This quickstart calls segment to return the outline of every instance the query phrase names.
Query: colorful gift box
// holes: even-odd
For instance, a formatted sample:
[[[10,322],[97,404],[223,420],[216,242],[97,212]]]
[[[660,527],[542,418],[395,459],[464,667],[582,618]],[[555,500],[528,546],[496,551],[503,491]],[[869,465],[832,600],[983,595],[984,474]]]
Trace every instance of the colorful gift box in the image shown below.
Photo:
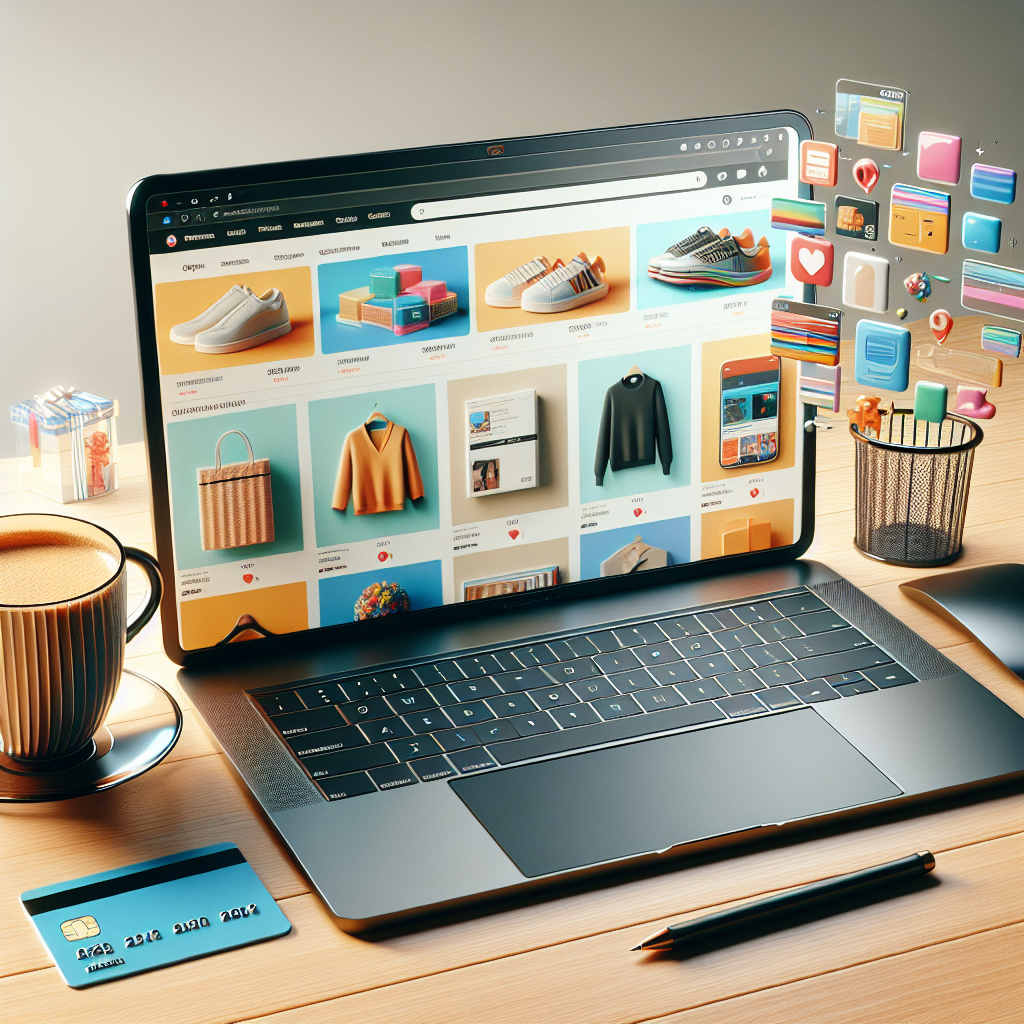
[[[422,269],[419,265],[405,264],[397,265],[392,269],[399,274],[399,280],[400,292],[404,292],[421,281],[422,277]]]
[[[430,310],[427,302],[421,296],[413,295],[402,295],[394,300],[394,307],[393,322],[395,327],[426,326],[430,321]]]
[[[397,268],[389,267],[374,270],[370,272],[370,289],[378,299],[394,299],[401,293],[401,276]]]
[[[374,294],[368,287],[364,287],[339,294],[339,312],[337,316],[337,321],[352,321],[359,322],[362,318],[362,307],[364,303],[375,298]]]
[[[409,293],[421,296],[429,302],[434,303],[443,299],[450,294],[445,281],[428,280],[426,281],[420,281],[407,289]]]
[[[430,320],[432,323],[443,318],[454,314],[458,312],[457,298],[456,294],[452,292],[448,292],[445,297],[437,301],[430,303]]]

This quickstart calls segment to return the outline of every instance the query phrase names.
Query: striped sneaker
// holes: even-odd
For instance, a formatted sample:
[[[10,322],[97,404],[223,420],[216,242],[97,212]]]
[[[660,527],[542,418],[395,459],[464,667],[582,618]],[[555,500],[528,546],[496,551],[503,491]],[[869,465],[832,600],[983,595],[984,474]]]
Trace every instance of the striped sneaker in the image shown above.
[[[747,228],[742,236],[718,238],[704,246],[670,260],[662,257],[656,270],[649,267],[648,273],[650,277],[672,284],[734,287],[749,286],[768,280],[772,274],[768,240],[763,236],[755,246]]]
[[[608,293],[609,287],[604,278],[605,267],[602,257],[597,257],[592,263],[584,253],[580,252],[566,265],[554,270],[523,292],[521,302],[522,310],[537,313],[553,313],[565,311],[604,298]]]
[[[488,306],[505,308],[520,307],[523,292],[552,271],[564,265],[559,258],[552,266],[545,256],[540,255],[522,265],[488,286],[485,292],[485,302]]]
[[[735,237],[738,246],[750,248],[754,245],[751,229],[747,228],[739,236],[731,236],[727,228],[720,229],[717,236],[708,226],[702,226],[696,232],[671,246],[666,252],[649,261],[648,270],[649,276],[656,277],[664,269],[668,270],[677,265],[679,260],[719,238]]]

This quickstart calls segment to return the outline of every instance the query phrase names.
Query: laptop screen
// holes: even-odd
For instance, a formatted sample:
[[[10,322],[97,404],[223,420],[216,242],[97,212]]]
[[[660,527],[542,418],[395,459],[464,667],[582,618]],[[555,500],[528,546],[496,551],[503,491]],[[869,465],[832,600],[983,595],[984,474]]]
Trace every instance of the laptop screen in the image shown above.
[[[484,602],[527,600],[541,592],[590,593],[614,578],[668,579],[670,571],[706,562],[790,547],[802,534],[803,433],[794,361],[770,352],[771,301],[804,296],[789,267],[788,232],[772,228],[772,199],[800,197],[797,150],[807,128],[796,114],[777,114],[528,139],[146,181],[141,212],[133,208],[133,239],[147,244],[152,304],[140,293],[150,450],[156,422],[162,432],[170,552],[160,550],[183,652],[284,634]]]

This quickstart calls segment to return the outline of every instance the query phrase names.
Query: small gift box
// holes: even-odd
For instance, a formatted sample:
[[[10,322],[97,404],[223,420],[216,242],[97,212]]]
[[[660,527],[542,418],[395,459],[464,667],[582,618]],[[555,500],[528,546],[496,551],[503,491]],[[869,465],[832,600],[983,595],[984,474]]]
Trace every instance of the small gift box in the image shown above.
[[[76,389],[57,387],[45,394],[12,406],[11,417],[16,429],[21,486],[60,503],[70,503],[111,492],[117,488],[115,419],[117,415],[117,403]]]

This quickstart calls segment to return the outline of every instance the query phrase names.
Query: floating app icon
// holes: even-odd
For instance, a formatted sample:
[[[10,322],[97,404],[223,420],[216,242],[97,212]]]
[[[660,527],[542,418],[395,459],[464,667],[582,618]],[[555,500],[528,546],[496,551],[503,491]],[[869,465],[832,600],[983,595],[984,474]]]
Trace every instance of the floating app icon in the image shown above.
[[[877,321],[861,320],[856,328],[855,351],[855,378],[858,384],[872,388],[883,388],[898,392],[906,391],[909,385],[909,372],[911,333],[908,328]]]
[[[821,239],[797,234],[792,237],[790,244],[790,268],[796,280],[806,284],[811,284],[826,287],[832,284],[834,259],[834,248],[831,242]]]
[[[981,349],[994,352],[1014,358],[1020,358],[1022,343],[1022,336],[1021,332],[995,325],[984,325],[982,329],[981,342]]]
[[[866,194],[870,193],[878,182],[880,174],[878,166],[871,158],[863,158],[855,163],[853,167],[853,175],[857,184]]]
[[[798,386],[798,399],[803,402],[834,413],[840,412],[841,366],[828,366],[816,363],[802,361],[799,365]]]
[[[785,198],[773,198],[771,204],[771,227],[775,229],[795,231],[810,235],[823,235],[825,230],[825,203]]]
[[[917,272],[905,278],[903,284],[909,295],[917,301],[923,303],[931,296],[932,292],[931,280],[927,272]]]
[[[922,131],[918,138],[917,176],[923,180],[955,185],[960,181],[961,137],[934,132]]]
[[[806,183],[834,187],[837,181],[838,165],[838,145],[810,140],[806,140],[800,143],[800,181]]]
[[[835,132],[838,137],[856,140],[860,144],[868,147],[895,150],[902,150],[907,100],[909,96],[905,90],[840,79],[836,84]]]
[[[995,406],[987,398],[987,388],[980,388],[958,383],[954,409],[956,413],[975,419],[990,419],[994,417],[996,410]]]
[[[887,311],[889,264],[886,258],[853,252],[847,252],[844,261],[843,288],[843,304],[876,312]]]
[[[1015,198],[1016,172],[1011,169],[977,163],[972,166],[970,185],[970,193],[972,197],[1002,204],[1012,204]]]
[[[930,314],[929,319],[929,328],[936,341],[940,344],[944,343],[952,329],[954,320],[950,313],[943,309],[937,309]]]
[[[839,235],[873,241],[877,239],[878,212],[879,207],[877,202],[845,196],[837,196],[834,201],[836,217],[836,233]]]
[[[969,259],[964,261],[961,298],[961,304],[967,308],[1006,317],[1013,320],[1024,321],[1024,271]]]
[[[166,245],[170,248],[174,248],[177,244],[177,240],[175,235],[169,234],[166,238]]]
[[[983,251],[996,254],[1000,249],[1001,219],[971,212],[967,212],[963,215],[962,228],[962,243],[965,248]]]
[[[842,311],[828,306],[798,302],[783,297],[772,301],[770,336],[770,350],[773,355],[836,367],[840,359],[840,332]]]
[[[893,244],[943,255],[948,251],[948,235],[950,204],[950,194],[905,184],[897,183],[892,187],[889,232],[889,241]]]
[[[935,423],[941,423],[945,417],[948,398],[948,390],[945,384],[921,380],[915,385],[914,410],[914,419]]]

